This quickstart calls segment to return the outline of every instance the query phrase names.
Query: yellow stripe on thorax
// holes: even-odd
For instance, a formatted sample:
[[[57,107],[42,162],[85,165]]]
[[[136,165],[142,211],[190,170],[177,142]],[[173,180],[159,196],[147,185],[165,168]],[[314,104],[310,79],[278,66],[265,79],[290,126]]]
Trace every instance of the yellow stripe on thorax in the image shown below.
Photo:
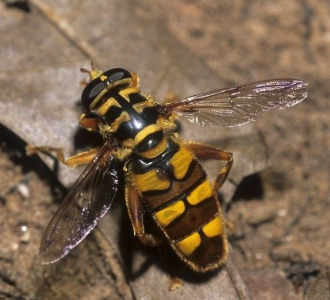
[[[141,113],[142,113],[145,108],[150,107],[154,107],[155,105],[154,101],[150,98],[145,98],[144,97],[145,101],[137,103],[133,105],[132,106],[135,111],[140,114]]]
[[[115,132],[116,132],[120,125],[124,122],[130,121],[131,119],[130,115],[125,111],[123,111],[120,116],[116,119],[115,120],[112,124],[111,126],[114,133]]]
[[[126,88],[120,91],[119,92],[119,93],[127,102],[131,102],[130,101],[129,95],[133,93],[139,93],[139,88],[133,87],[129,87],[131,88]]]
[[[116,99],[112,98],[109,98],[97,109],[98,113],[100,116],[104,116],[107,113],[111,106],[120,107],[122,107],[121,106]],[[93,103],[91,104],[94,104],[94,100]]]

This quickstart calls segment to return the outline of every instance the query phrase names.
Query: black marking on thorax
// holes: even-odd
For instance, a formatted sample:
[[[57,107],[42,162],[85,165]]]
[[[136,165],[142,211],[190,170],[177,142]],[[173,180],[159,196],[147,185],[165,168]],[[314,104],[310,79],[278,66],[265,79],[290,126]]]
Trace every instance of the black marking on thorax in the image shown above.
[[[129,102],[119,94],[110,92],[104,95],[100,101],[104,103],[103,98],[107,97],[107,98],[111,97],[115,99],[121,107],[111,106],[108,110],[104,116],[105,123],[110,125],[125,112],[129,115],[130,120],[122,122],[114,134],[119,140],[133,139],[139,131],[151,124],[155,124],[159,116],[158,107],[157,105],[152,107],[146,106],[141,112],[137,112],[132,105],[139,103],[147,101],[145,97],[139,93],[133,93],[129,95],[130,102]]]

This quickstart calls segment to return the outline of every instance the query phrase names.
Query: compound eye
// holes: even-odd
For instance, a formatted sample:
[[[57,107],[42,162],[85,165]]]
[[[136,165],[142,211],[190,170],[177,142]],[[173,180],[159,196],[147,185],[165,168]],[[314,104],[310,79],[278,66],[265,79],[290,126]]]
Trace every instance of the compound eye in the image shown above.
[[[82,93],[81,99],[82,105],[83,105],[85,109],[89,110],[91,104],[94,100],[106,87],[105,82],[104,82],[98,77],[87,84]]]
[[[125,87],[129,85],[130,80],[124,80],[127,79],[131,79],[131,74],[127,70],[120,68],[115,68],[107,71],[102,74],[98,77],[91,81],[85,88],[82,93],[81,100],[82,104],[85,109],[89,110],[92,103],[99,94],[106,88],[111,89],[114,87],[120,88]]]
[[[131,75],[127,70],[120,68],[115,68],[107,71],[102,74],[101,77],[104,76],[108,78],[104,81],[106,81],[107,85],[113,83],[120,81],[124,79],[131,79]]]

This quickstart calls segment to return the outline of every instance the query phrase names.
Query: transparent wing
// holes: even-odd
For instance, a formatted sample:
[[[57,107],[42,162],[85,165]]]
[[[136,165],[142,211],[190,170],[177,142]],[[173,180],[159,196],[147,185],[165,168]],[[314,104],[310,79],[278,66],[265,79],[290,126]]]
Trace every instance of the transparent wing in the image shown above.
[[[307,83],[301,80],[293,79],[273,79],[254,83],[241,86],[222,89],[208,92],[185,98],[175,102],[166,103],[163,108],[165,113],[170,114],[174,112],[185,117],[190,121],[203,126],[208,126],[212,125],[219,126],[238,126],[255,120],[257,115],[272,109],[290,107],[304,100],[307,96]]]
[[[69,192],[63,201],[46,229],[42,238],[40,249],[40,255],[43,263],[51,263],[56,261],[63,257],[73,248],[82,241],[109,209],[112,203],[118,187],[118,176],[116,168],[116,161],[112,154],[114,147],[109,142],[104,145],[92,161],[88,165]]]

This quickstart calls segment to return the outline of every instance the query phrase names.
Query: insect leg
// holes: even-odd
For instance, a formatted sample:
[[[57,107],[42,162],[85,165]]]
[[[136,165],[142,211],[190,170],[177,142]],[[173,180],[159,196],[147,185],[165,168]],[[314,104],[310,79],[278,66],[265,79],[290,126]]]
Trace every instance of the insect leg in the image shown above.
[[[90,131],[98,131],[99,129],[98,124],[99,126],[99,119],[91,117],[85,114],[82,114],[80,119],[79,121],[79,125],[84,128]]]
[[[148,246],[157,246],[161,243],[161,239],[156,235],[150,234],[145,233],[143,216],[144,212],[141,198],[139,194],[129,182],[127,182],[126,189],[126,203],[128,210],[129,216],[133,227],[134,235],[138,237],[142,243]]]
[[[72,167],[74,167],[81,164],[86,164],[92,161],[95,156],[100,150],[100,148],[94,148],[80,153],[79,153],[66,159],[64,163],[69,166]]]
[[[218,191],[226,179],[229,173],[233,163],[233,155],[232,153],[212,146],[203,144],[194,143],[190,143],[185,146],[194,153],[199,160],[215,160],[226,161],[225,165],[220,171],[215,180],[213,187],[214,191]]]
[[[29,145],[27,146],[26,147],[26,151],[27,155],[37,154],[38,152],[42,152],[46,153],[55,152],[57,159],[64,164],[70,166],[70,167],[74,167],[81,164],[86,164],[90,162],[99,151],[101,149],[97,148],[91,149],[87,151],[79,153],[73,156],[72,156],[65,160],[64,157],[63,150],[60,148],[45,146],[37,146]]]

